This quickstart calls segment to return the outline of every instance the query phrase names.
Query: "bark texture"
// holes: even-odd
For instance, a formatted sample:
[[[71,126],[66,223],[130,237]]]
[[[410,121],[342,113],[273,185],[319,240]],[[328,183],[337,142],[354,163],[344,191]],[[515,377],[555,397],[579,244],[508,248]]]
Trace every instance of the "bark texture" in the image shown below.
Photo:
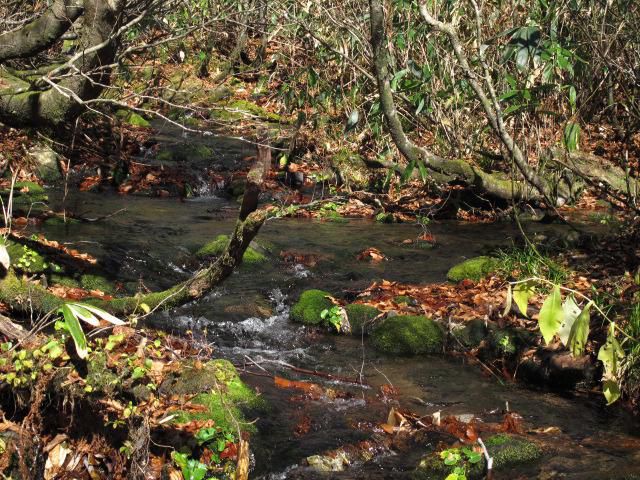
[[[83,102],[97,97],[108,83],[110,72],[108,66],[113,62],[117,49],[117,39],[114,33],[122,13],[123,3],[97,0],[84,0],[82,5],[83,21],[78,43],[81,54],[74,56],[74,60],[58,71],[60,78],[51,78],[50,74],[42,78],[42,82],[27,82],[5,70],[0,71],[0,122],[15,126],[59,125],[75,118],[84,107]],[[32,42],[42,48],[51,43],[51,39],[38,38]],[[43,32],[32,32],[31,36],[42,37]],[[20,57],[30,56],[28,52]],[[56,33],[64,34],[57,28]],[[1,45],[0,53],[5,47]]]

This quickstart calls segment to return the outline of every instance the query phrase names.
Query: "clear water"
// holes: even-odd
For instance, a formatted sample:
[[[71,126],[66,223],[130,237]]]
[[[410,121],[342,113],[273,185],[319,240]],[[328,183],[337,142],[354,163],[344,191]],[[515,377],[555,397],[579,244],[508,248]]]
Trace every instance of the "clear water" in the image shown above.
[[[216,355],[227,357],[238,365],[259,363],[266,372],[297,380],[307,380],[352,394],[348,399],[296,401],[297,391],[277,389],[270,378],[245,373],[244,380],[261,391],[273,408],[256,418],[260,433],[253,440],[257,478],[404,478],[417,463],[419,456],[433,446],[423,444],[392,452],[341,473],[320,474],[302,466],[306,457],[371,437],[370,424],[382,423],[393,404],[425,415],[441,409],[444,414],[473,414],[486,421],[497,421],[507,401],[511,409],[520,413],[531,428],[558,426],[563,435],[544,437],[551,448],[544,461],[528,470],[497,472],[497,478],[559,478],[580,479],[613,478],[623,472],[640,474],[640,425],[619,407],[606,408],[599,396],[580,397],[566,396],[501,383],[460,359],[435,356],[412,358],[389,358],[373,352],[361,338],[312,333],[288,321],[288,307],[303,288],[323,288],[340,296],[381,279],[420,283],[442,281],[449,266],[500,245],[508,246],[519,234],[511,224],[471,225],[454,222],[435,223],[430,230],[439,245],[431,251],[401,243],[423,233],[417,225],[384,225],[357,219],[344,224],[304,220],[274,220],[265,224],[258,238],[269,250],[269,262],[255,269],[242,268],[206,298],[153,318],[154,324],[179,333],[189,329],[199,332],[217,347]],[[63,204],[69,210],[90,217],[105,215],[126,207],[127,211],[99,222],[47,229],[47,236],[98,255],[112,276],[134,283],[141,280],[150,288],[163,288],[187,276],[194,265],[189,253],[217,235],[230,232],[235,220],[237,204],[214,198],[188,201],[74,193]],[[367,388],[293,372],[281,363],[367,381]],[[315,254],[321,259],[314,268],[284,263],[278,253],[289,250]],[[376,264],[356,260],[357,253],[366,247],[378,247],[390,260]],[[564,232],[562,226],[526,225],[529,234],[545,234],[551,238]],[[379,396],[379,386],[392,382],[400,396],[386,403]],[[297,436],[293,431],[305,415],[312,419],[309,433]],[[62,208],[61,199],[53,195],[53,205]]]

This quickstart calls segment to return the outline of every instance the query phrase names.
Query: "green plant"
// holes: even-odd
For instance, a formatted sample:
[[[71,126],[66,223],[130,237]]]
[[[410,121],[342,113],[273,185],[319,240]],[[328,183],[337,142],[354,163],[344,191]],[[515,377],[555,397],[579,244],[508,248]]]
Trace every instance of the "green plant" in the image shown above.
[[[444,480],[467,480],[467,470],[468,466],[480,462],[482,458],[482,454],[466,447],[460,448],[453,448],[444,450],[440,453],[440,457],[445,465],[453,468]]]
[[[176,465],[181,469],[184,480],[203,480],[208,470],[207,466],[195,459],[191,458],[186,454],[174,451],[171,456]]]
[[[196,434],[195,437],[199,445],[208,447],[212,452],[211,458],[213,462],[220,463],[221,459],[220,455],[230,444],[234,444],[236,441],[235,435],[231,432],[215,427],[201,428]]]
[[[507,305],[509,309],[512,301],[516,302],[521,312],[526,312],[528,302],[535,291],[537,285],[550,286],[551,290],[544,301],[539,313],[538,326],[546,343],[550,343],[556,334],[575,358],[584,354],[590,330],[590,311],[593,307],[609,324],[608,335],[605,344],[599,348],[597,359],[602,362],[604,367],[603,380],[603,392],[608,404],[614,403],[620,396],[620,364],[626,355],[616,337],[616,329],[633,342],[637,341],[621,329],[608,316],[606,312],[591,299],[582,293],[556,284],[547,279],[534,277],[517,282],[512,282],[509,286],[507,296]],[[576,296],[586,301],[586,305],[581,308],[576,302]],[[568,294],[563,301],[562,294],[563,290]]]
[[[322,310],[320,314],[321,319],[329,326],[333,327],[339,332],[342,330],[348,330],[346,323],[346,319],[344,313],[344,309],[341,307],[336,305],[326,309]]]
[[[56,323],[56,327],[67,331],[73,340],[78,356],[83,360],[88,354],[88,349],[87,340],[79,320],[81,320],[94,327],[98,327],[100,323],[99,319],[104,320],[114,325],[125,325],[123,321],[103,310],[86,304],[74,303],[65,303],[57,312],[63,316],[63,321]]]

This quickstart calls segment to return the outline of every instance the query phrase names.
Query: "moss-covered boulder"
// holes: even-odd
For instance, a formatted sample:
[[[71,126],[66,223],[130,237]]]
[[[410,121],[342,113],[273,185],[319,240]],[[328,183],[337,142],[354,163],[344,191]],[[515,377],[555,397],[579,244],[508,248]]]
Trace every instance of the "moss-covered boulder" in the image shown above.
[[[6,241],[6,246],[12,266],[24,272],[31,273],[41,273],[49,269],[49,265],[46,259],[39,253],[27,246],[22,244],[10,241]]]
[[[124,122],[130,125],[138,127],[149,127],[151,126],[148,120],[147,120],[139,114],[135,112],[123,109],[121,109],[116,112],[116,117],[117,117]]]
[[[211,160],[214,155],[212,149],[205,145],[199,144],[189,144],[181,143],[166,147],[157,153],[156,158],[157,160],[165,162],[192,162],[196,163]]]
[[[81,287],[87,290],[96,290],[101,291],[107,293],[115,293],[115,288],[114,284],[104,277],[99,275],[85,274],[80,277],[80,283]]]
[[[351,331],[353,335],[368,334],[371,327],[370,322],[381,313],[379,310],[371,306],[360,304],[350,304],[344,307],[351,327]]]
[[[384,322],[376,326],[372,332],[373,345],[380,352],[403,355],[413,355],[442,352],[445,337],[442,329],[435,321],[423,316],[410,316],[400,315],[387,318]]]
[[[542,457],[543,451],[537,444],[522,437],[503,434],[499,434],[488,438],[485,442],[488,452],[493,458],[493,471],[497,473],[503,472],[518,465],[533,463]],[[454,467],[445,465],[443,460],[438,452],[433,452],[422,459],[412,475],[413,480],[441,480],[453,471]],[[483,479],[485,474],[486,462],[483,456],[479,463],[471,464],[463,461],[466,471],[466,477],[470,480]]]
[[[264,108],[256,104],[246,100],[236,100],[229,102],[221,108],[212,111],[213,116],[218,119],[227,121],[238,120],[248,116],[252,116],[265,121],[277,123],[282,123],[284,120],[282,116],[272,112],[270,112]]]
[[[310,325],[318,325],[322,323],[321,313],[323,310],[331,308],[333,304],[327,297],[331,295],[330,293],[322,290],[313,289],[305,291],[301,294],[297,303],[290,309],[290,316],[293,321]]]
[[[454,266],[447,272],[447,279],[452,282],[459,282],[466,279],[476,281],[478,281],[486,277],[490,274],[496,271],[499,265],[499,261],[497,258],[486,256],[481,256],[469,259]]]
[[[165,380],[159,388],[160,393],[168,395],[195,395],[190,402],[205,407],[201,410],[185,412],[179,411],[174,421],[178,423],[185,423],[195,420],[213,420],[218,428],[229,431],[236,431],[236,421],[243,423],[242,428],[246,430],[254,430],[253,426],[245,422],[243,412],[247,409],[260,409],[265,407],[264,400],[260,397],[240,379],[235,368],[228,360],[219,359],[200,364],[196,362],[184,364],[178,373]]]
[[[359,154],[343,149],[333,156],[331,162],[332,166],[343,183],[350,187],[359,188],[366,187],[370,179],[370,171],[362,158]]]
[[[197,258],[204,258],[221,255],[225,250],[229,241],[229,236],[224,234],[216,237],[215,239],[201,247],[196,253]],[[262,263],[267,260],[266,256],[253,247],[249,246],[244,253],[242,261],[244,265],[254,265]]]

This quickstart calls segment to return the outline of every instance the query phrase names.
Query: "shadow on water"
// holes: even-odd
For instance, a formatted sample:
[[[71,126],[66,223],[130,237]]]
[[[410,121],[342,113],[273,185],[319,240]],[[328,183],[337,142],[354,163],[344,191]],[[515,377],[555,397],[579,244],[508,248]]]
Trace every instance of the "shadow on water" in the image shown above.
[[[450,265],[499,246],[508,246],[518,235],[518,229],[509,224],[473,225],[451,222],[435,223],[430,229],[439,246],[431,250],[421,250],[402,241],[415,238],[423,231],[415,225],[384,225],[358,219],[342,224],[303,220],[268,221],[257,239],[270,258],[264,265],[242,268],[203,300],[156,316],[154,324],[180,332],[189,329],[204,333],[222,355],[240,365],[255,362],[271,374],[316,382],[327,388],[349,392],[349,397],[301,402],[293,392],[276,388],[270,378],[245,374],[245,380],[260,390],[272,408],[258,415],[259,434],[252,440],[256,455],[256,474],[265,479],[292,478],[402,478],[413,468],[428,445],[416,446],[401,454],[387,454],[342,473],[321,474],[295,466],[307,457],[370,437],[370,426],[384,421],[390,407],[396,404],[424,415],[441,409],[444,414],[473,414],[486,421],[497,420],[507,404],[534,428],[557,426],[573,443],[554,450],[534,472],[499,472],[498,478],[581,478],[611,478],[613,470],[640,472],[640,454],[637,449],[616,448],[628,435],[637,438],[640,425],[618,408],[606,409],[600,397],[576,398],[504,384],[457,359],[435,356],[415,358],[392,358],[375,354],[361,338],[311,333],[288,320],[288,307],[303,288],[321,288],[340,296],[381,279],[420,283],[442,281]],[[98,222],[46,229],[48,237],[75,245],[99,257],[114,276],[133,282],[140,279],[151,288],[162,288],[188,275],[189,254],[218,234],[229,233],[234,223],[236,205],[217,199],[185,201],[85,194],[73,194],[66,206],[98,217],[126,207],[126,212]],[[345,377],[366,379],[367,388],[296,374],[283,363]],[[279,252],[292,250],[318,256],[317,266],[310,268],[281,261]],[[378,247],[390,260],[376,264],[356,260],[357,253],[366,247]],[[529,234],[556,235],[564,227],[530,224],[525,227]],[[379,387],[391,382],[400,395],[388,404],[379,399]],[[308,432],[296,433],[297,426],[308,417]]]

